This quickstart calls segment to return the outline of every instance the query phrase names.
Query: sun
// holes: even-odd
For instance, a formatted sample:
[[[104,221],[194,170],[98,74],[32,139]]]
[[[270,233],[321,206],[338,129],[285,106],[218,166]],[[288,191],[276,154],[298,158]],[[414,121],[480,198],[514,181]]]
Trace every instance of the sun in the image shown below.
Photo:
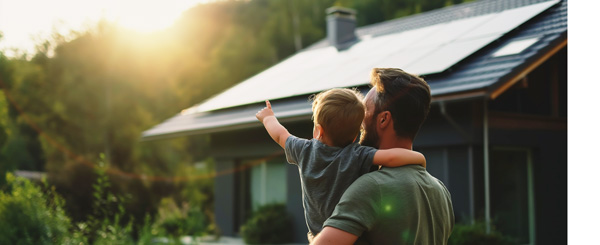
[[[197,4],[207,2],[200,0],[173,1],[165,0],[129,0],[127,1],[109,1],[110,3],[103,11],[103,17],[114,22],[123,27],[141,32],[152,32],[170,27],[179,17],[181,13]]]

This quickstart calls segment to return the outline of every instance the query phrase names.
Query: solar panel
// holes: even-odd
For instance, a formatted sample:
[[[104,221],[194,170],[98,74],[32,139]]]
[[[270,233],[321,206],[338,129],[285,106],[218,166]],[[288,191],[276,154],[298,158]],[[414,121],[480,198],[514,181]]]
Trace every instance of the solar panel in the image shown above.
[[[443,28],[442,28],[431,34],[425,37],[417,43],[411,48],[414,48],[428,46],[437,46],[445,44],[451,42],[460,38],[466,35],[474,29],[486,22],[496,17],[499,13],[495,13],[491,14],[485,15],[471,18],[463,19],[443,24]]]
[[[436,33],[435,36],[428,37],[428,41],[424,41],[421,45],[428,45],[442,44],[439,48],[415,62],[407,66],[405,70],[422,75],[442,72],[506,33],[512,30],[531,18],[537,15],[544,10],[557,3],[559,1],[552,1],[515,9],[507,10],[499,13],[486,15],[452,22],[448,24],[444,31]],[[451,40],[451,42],[435,41],[436,40],[443,40],[445,35],[447,40]]]
[[[396,67],[401,68],[409,72],[414,73],[419,73],[409,68],[410,65],[439,48],[438,46],[433,46],[429,45],[431,46],[426,46],[418,48],[404,50],[400,52],[385,56],[385,57],[376,63],[371,67]]]
[[[328,47],[303,51],[256,75],[186,111],[198,112],[215,110],[260,102],[266,99],[275,99],[310,94],[334,87],[347,87],[367,84],[370,71],[373,67],[399,67],[409,72],[421,75],[438,73],[444,71],[488,44],[560,1],[556,0],[490,14],[443,23],[383,36],[365,37],[347,50],[339,51],[332,47]]]
[[[498,34],[494,36],[487,36],[475,39],[456,41],[439,47],[432,52],[413,63],[409,64],[406,68],[407,71],[422,75],[436,73],[447,69],[469,55],[497,39],[500,35]]]
[[[463,36],[461,39],[469,39],[489,35],[503,34],[510,31],[552,6],[560,1],[556,0],[531,5],[519,8],[507,10],[499,13],[489,20],[490,21],[482,22],[479,26]]]
[[[331,60],[338,56],[336,48],[331,47],[307,51],[299,53],[262,72],[215,96],[203,103],[197,106],[196,111],[207,111],[216,109],[225,108],[262,101],[266,99],[273,99],[287,97],[302,93],[313,92],[307,87],[305,82],[313,79],[318,72],[329,65]]]

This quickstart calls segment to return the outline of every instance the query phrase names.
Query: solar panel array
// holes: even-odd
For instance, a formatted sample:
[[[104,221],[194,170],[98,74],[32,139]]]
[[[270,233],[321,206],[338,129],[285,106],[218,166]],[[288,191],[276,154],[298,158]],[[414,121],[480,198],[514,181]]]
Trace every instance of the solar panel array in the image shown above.
[[[367,83],[370,70],[374,67],[398,67],[415,74],[424,75],[443,72],[465,58],[557,3],[556,0],[474,17],[433,25],[426,27],[378,37],[363,36],[360,41],[348,49],[340,51],[331,46],[303,51],[217,95],[198,105],[185,110],[185,114],[209,111],[255,103],[270,99],[276,99],[315,93],[330,88],[359,86]]]

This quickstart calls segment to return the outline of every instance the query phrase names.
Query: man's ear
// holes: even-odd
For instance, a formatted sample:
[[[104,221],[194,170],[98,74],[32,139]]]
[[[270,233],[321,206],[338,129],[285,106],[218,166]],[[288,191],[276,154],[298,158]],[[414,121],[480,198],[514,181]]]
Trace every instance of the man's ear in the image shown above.
[[[384,129],[385,128],[390,125],[391,125],[390,123],[392,122],[391,113],[388,111],[382,111],[384,112],[380,112],[377,116],[377,127]]]

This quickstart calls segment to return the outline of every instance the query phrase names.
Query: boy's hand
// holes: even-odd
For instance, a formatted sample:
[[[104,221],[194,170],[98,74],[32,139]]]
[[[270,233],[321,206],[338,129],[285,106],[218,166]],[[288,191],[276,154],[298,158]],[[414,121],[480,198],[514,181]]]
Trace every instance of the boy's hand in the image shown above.
[[[277,143],[285,150],[285,143],[287,139],[290,135],[286,128],[279,123],[272,110],[270,102],[266,99],[266,107],[256,113],[256,118],[261,121],[267,131],[273,140]],[[266,119],[271,117],[273,119]]]
[[[272,110],[270,102],[267,99],[266,102],[266,107],[261,110],[260,111],[256,113],[256,118],[261,122],[263,122],[264,119],[269,116],[274,116],[274,114]]]

